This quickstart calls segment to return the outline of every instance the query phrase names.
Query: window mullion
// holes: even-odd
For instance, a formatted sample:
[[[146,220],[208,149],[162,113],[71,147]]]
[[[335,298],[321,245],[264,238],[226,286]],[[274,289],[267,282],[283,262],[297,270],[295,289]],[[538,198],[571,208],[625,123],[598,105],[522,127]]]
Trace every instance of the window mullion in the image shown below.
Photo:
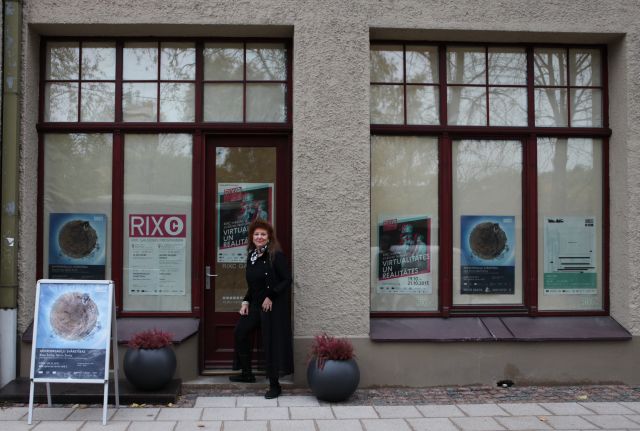
[[[449,315],[452,303],[453,275],[452,277],[453,253],[453,231],[452,188],[452,147],[450,137],[445,133],[438,139],[439,147],[439,218],[440,222],[439,235],[440,255],[439,282],[440,311],[445,318]]]

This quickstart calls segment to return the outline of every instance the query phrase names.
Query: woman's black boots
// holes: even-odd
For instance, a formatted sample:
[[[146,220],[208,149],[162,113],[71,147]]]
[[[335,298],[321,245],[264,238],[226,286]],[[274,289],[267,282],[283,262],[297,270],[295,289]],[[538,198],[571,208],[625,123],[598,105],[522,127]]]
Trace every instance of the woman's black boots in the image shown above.
[[[265,396],[266,399],[271,399],[276,398],[281,394],[282,390],[278,380],[278,375],[274,376],[270,375],[269,380],[270,384],[269,389],[266,393]]]
[[[233,375],[229,377],[230,382],[251,383],[257,382],[255,376],[251,370],[250,356],[245,354],[239,354],[239,360],[242,372],[238,375]]]

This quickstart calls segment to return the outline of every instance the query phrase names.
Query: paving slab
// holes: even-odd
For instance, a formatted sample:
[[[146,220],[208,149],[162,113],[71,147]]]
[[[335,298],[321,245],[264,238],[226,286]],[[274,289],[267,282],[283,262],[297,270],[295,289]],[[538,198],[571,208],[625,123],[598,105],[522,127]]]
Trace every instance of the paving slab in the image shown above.
[[[230,420],[239,420],[241,421],[245,419],[245,409],[236,407],[237,408],[230,408],[215,407],[211,408],[204,408],[201,419],[204,420],[219,420],[223,421]]]
[[[578,404],[598,414],[612,414],[614,415],[619,414],[632,414],[636,413],[636,412],[624,406],[619,403],[613,402],[582,402]]]
[[[28,407],[5,407],[0,409],[0,421],[15,421],[25,416],[28,412]]]
[[[583,418],[601,428],[606,429],[614,429],[618,428],[629,429],[640,429],[640,425],[621,415],[596,415],[586,416]]]
[[[499,424],[496,420],[491,417],[456,417],[451,419],[451,421],[464,431],[492,431],[505,430],[505,428]]]
[[[282,407],[313,407],[320,406],[320,404],[316,397],[312,396],[280,396],[277,400],[278,405]]]
[[[224,431],[267,431],[267,421],[223,421],[223,427]]]
[[[411,429],[406,421],[402,419],[363,419],[362,421],[365,431],[411,431]]]
[[[187,420],[196,421],[200,419],[202,415],[203,408],[161,408],[156,420]]]
[[[34,406],[33,413],[33,420],[44,421],[54,421],[63,420],[67,418],[72,414],[75,409],[74,408],[58,407],[48,407],[40,408],[42,407],[35,408]]]
[[[271,431],[315,431],[316,429],[313,420],[271,420],[269,425]]]
[[[539,405],[535,403],[502,403],[497,405],[510,414],[514,416],[523,416],[546,415],[550,415],[551,412],[543,408]]]
[[[131,422],[123,421],[110,421],[105,425],[103,425],[101,420],[97,421],[88,421],[82,426],[81,431],[125,431],[129,426]]]
[[[565,402],[563,403],[539,403],[539,405],[545,409],[550,411],[553,415],[588,415],[594,413],[579,404],[575,402]]]
[[[289,409],[286,407],[251,407],[246,409],[246,420],[284,420],[289,419]]]
[[[546,416],[547,422],[551,427],[557,430],[581,430],[596,429],[597,427],[593,424],[578,416]]]
[[[292,419],[334,419],[334,415],[331,407],[289,407],[290,414]]]
[[[133,421],[130,425],[127,431],[173,431],[176,425],[176,421],[152,421],[154,422],[146,421]]]
[[[174,431],[199,431],[203,430],[212,431],[220,431],[222,425],[222,421],[179,421],[175,427]]]
[[[351,419],[344,419],[340,420],[315,420],[319,431],[334,431],[338,430],[343,431],[363,431],[362,425],[359,420]]]
[[[462,411],[469,416],[479,416],[483,417],[498,416],[509,416],[509,413],[500,408],[497,404],[490,403],[486,404],[461,404],[457,406]]]
[[[378,414],[382,418],[418,418],[422,416],[418,410],[413,406],[374,406],[374,408]]]
[[[112,417],[112,420],[144,421],[153,421],[159,413],[160,409],[158,408],[119,408]]]
[[[634,410],[634,412],[640,413],[640,402],[620,402],[621,405],[632,410]]]
[[[75,431],[80,429],[84,423],[83,421],[41,421],[32,429],[38,431]]]
[[[5,430],[16,431],[27,431],[32,429],[40,423],[35,421],[30,425],[27,424],[26,420],[20,421],[12,421],[8,420],[6,421],[0,422],[0,426]]]
[[[635,414],[633,415],[625,415],[625,417],[639,424],[640,424],[640,415]]]
[[[548,430],[552,429],[546,422],[546,417],[544,421],[537,416],[515,416],[511,417],[495,417],[496,421],[509,430]]]
[[[278,404],[277,398],[271,399],[267,399],[262,396],[243,396],[236,399],[237,407],[277,407],[277,402]]]
[[[437,418],[411,418],[407,420],[411,427],[416,431],[458,431],[458,428],[447,418]]]
[[[376,411],[370,406],[332,406],[333,411],[336,418],[341,419],[357,419],[374,418],[378,418]]]
[[[89,421],[102,421],[103,408],[99,407],[93,407],[89,408],[77,408],[66,420]],[[107,420],[109,420],[113,417],[116,412],[116,410],[112,408],[108,408],[107,413]]]
[[[441,417],[461,417],[466,415],[459,408],[453,405],[417,405],[416,408],[421,412],[423,416],[428,417],[440,418]]]
[[[236,407],[236,397],[197,397],[195,403],[195,407]]]

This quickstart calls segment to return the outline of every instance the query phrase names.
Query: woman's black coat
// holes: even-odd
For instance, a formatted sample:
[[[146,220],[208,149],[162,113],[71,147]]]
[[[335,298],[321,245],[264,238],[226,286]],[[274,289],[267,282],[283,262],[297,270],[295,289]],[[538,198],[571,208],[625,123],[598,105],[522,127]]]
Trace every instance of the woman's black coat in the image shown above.
[[[266,294],[272,301],[272,311],[264,312],[260,307],[263,343],[263,347],[265,354],[265,363],[272,366],[281,375],[291,374],[293,370],[293,356],[290,297],[292,279],[286,256],[281,252],[276,252],[273,261],[267,256],[266,274],[267,288]],[[250,302],[250,309],[258,300],[261,307],[263,298],[252,298],[252,292],[249,288],[244,300]],[[240,365],[237,350],[234,356],[233,369],[239,369]],[[248,257],[247,267],[251,264]]]

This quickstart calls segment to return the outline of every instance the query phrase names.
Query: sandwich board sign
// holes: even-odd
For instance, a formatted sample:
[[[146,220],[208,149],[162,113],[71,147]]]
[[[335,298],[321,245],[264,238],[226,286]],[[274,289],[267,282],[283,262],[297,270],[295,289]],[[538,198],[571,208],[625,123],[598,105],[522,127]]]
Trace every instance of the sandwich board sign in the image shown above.
[[[48,405],[51,405],[50,383],[85,383],[100,384],[104,385],[103,416],[103,424],[106,424],[107,412],[110,356],[113,350],[115,405],[119,406],[117,340],[116,336],[114,286],[113,281],[97,280],[54,280],[45,279],[37,281],[30,375],[30,386],[28,424],[32,422],[34,392],[35,383],[46,383]]]

